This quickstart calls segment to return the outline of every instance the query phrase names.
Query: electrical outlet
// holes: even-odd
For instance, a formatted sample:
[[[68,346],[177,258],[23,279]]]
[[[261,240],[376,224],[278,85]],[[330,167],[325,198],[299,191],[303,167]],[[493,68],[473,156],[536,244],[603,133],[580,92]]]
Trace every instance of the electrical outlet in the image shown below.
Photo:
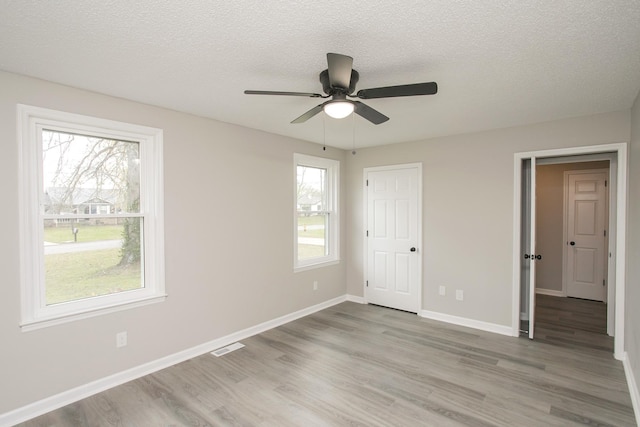
[[[446,290],[445,286],[439,286],[439,295],[441,296],[445,296],[446,294]]]
[[[463,299],[463,290],[456,290],[456,300],[462,301]]]
[[[116,334],[116,348],[120,348],[126,346],[127,344],[127,333],[128,332],[124,331]]]
[[[314,281],[313,284],[313,289],[314,291],[318,290],[318,281]]]

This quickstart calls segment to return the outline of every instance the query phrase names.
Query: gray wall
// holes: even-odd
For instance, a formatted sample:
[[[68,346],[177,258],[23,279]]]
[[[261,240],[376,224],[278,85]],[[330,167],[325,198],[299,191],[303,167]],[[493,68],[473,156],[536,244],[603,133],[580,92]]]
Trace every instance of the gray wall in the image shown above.
[[[0,73],[0,194],[2,198],[0,254],[0,343],[0,414],[51,395],[160,358],[345,294],[345,263],[293,274],[293,153],[298,152],[343,160],[344,152],[257,131],[6,73]],[[18,256],[18,158],[16,136],[16,103],[25,104],[150,126],[164,129],[165,157],[165,221],[166,289],[169,296],[165,302],[33,331],[21,333]],[[115,333],[128,330],[129,344],[124,349],[115,349]],[[313,280],[319,281],[319,291],[312,291]]]
[[[68,389],[131,368],[347,293],[363,296],[362,181],[363,167],[416,162],[423,162],[423,309],[507,326],[511,326],[514,152],[629,141],[631,122],[629,110],[527,126],[358,150],[357,155],[300,141],[24,77],[0,72],[0,193],[3,201],[0,218],[3,229],[0,245],[0,343],[0,414]],[[162,128],[165,141],[165,220],[166,285],[169,296],[166,302],[28,332],[19,331],[18,219],[16,117],[16,103],[26,104]],[[342,262],[335,266],[293,274],[292,157],[294,152],[320,155],[342,160]],[[634,138],[631,153],[630,260],[638,259],[640,249],[640,187],[632,182],[640,182],[640,106],[633,109]],[[636,374],[640,373],[640,336],[638,316],[640,267],[630,261],[627,306],[627,346]],[[438,285],[465,290],[465,300],[458,303],[449,291],[446,297],[438,297]],[[130,343],[123,349],[115,349],[115,333],[127,329]],[[319,280],[320,290],[312,291],[312,281]]]
[[[355,156],[347,156],[347,191],[353,204],[348,212],[348,248],[350,256],[347,273],[348,293],[363,296],[363,177],[363,168],[383,165],[418,162],[423,163],[423,309],[511,327],[512,282],[514,153],[528,151],[629,141],[630,119],[629,111],[625,111],[477,133],[461,135],[359,150]],[[465,301],[456,301],[453,289],[463,289]],[[437,295],[440,284],[449,290],[444,297]]]
[[[609,169],[609,161],[601,162],[589,162],[547,165],[539,165],[536,169],[536,253],[542,254],[543,258],[536,265],[536,288],[562,292],[563,253],[564,245],[563,236],[564,198],[564,172],[573,170],[596,169]]]
[[[627,258],[625,339],[625,349],[628,354],[629,363],[635,376],[636,384],[640,385],[640,311],[637,307],[640,307],[640,247],[640,94],[639,94],[631,111],[631,139],[629,159],[630,166],[629,187]]]

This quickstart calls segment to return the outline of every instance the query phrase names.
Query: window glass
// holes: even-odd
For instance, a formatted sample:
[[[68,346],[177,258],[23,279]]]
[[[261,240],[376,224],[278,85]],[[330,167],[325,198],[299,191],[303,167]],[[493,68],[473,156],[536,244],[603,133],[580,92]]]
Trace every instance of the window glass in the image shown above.
[[[304,260],[314,258],[323,257],[328,254],[327,243],[327,221],[328,213],[326,207],[327,169],[304,166],[297,166],[297,174],[298,178],[297,185],[298,231],[298,260]]]
[[[294,264],[296,269],[338,260],[338,234],[337,187],[339,163],[334,160],[302,155],[295,155],[296,174],[295,195],[296,205],[295,236],[296,250]]]
[[[122,216],[123,214],[140,212],[140,170],[139,143],[94,137],[48,129],[43,129],[42,134],[42,170],[44,197],[43,241],[45,264],[44,284],[47,305],[106,295],[145,287],[141,266],[142,255],[140,238],[143,224],[143,218]]]

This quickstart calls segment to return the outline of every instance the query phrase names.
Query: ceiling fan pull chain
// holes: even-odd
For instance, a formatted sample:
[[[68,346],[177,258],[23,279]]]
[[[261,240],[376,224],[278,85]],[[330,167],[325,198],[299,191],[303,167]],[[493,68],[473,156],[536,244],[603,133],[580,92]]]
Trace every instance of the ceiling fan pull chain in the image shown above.
[[[356,154],[356,144],[355,140],[356,136],[356,129],[355,131],[356,123],[355,114],[352,114],[353,118],[352,117],[353,131],[352,138],[353,136],[352,156]]]

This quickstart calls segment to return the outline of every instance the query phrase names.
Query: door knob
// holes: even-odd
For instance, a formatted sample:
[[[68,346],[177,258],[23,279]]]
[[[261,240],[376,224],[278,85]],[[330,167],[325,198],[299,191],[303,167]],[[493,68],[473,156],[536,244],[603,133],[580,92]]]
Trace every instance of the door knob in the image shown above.
[[[416,248],[414,247],[413,247],[409,250],[412,252],[416,252]]]
[[[571,241],[570,244],[572,246],[576,245],[575,244],[575,241]]]
[[[542,258],[542,256],[540,255],[535,255],[535,259],[537,260],[541,260]],[[533,259],[533,256],[532,257]]]
[[[524,259],[529,259],[531,256],[529,254],[525,254],[524,257]]]

